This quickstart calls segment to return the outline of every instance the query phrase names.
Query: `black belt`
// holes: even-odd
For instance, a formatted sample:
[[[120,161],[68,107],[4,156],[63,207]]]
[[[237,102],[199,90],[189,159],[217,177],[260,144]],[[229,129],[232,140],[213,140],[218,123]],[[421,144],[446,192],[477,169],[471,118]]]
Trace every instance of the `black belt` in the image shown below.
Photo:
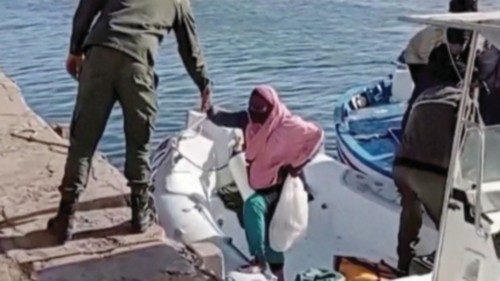
[[[434,173],[439,175],[446,176],[448,175],[448,168],[444,168],[440,166],[428,163],[426,163],[411,159],[402,157],[396,157],[394,161],[394,165],[399,165],[426,171]]]

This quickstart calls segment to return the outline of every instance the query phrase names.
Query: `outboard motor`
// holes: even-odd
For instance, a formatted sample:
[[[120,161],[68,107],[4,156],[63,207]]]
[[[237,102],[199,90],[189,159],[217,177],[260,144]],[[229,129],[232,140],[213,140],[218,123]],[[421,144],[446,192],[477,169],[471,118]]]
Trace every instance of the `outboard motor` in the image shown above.
[[[355,110],[363,108],[374,104],[388,102],[391,96],[391,84],[381,79],[373,88],[366,88],[360,93],[352,97],[348,104],[351,110]]]

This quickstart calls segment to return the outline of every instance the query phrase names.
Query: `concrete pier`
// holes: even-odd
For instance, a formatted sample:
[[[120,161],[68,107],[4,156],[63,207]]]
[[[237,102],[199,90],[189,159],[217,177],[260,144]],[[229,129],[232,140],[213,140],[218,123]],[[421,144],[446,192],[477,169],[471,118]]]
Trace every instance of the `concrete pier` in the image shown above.
[[[17,85],[0,72],[0,280],[186,280],[210,280],[217,279],[207,272],[206,266],[201,264],[203,259],[184,246],[164,238],[163,230],[158,226],[153,227],[145,234],[130,234],[130,210],[128,206],[129,190],[122,174],[99,155],[95,157],[88,186],[78,206],[77,219],[77,233],[75,239],[63,245],[57,245],[53,236],[45,230],[48,219],[55,215],[60,197],[57,188],[62,176],[68,143],[26,105]]]

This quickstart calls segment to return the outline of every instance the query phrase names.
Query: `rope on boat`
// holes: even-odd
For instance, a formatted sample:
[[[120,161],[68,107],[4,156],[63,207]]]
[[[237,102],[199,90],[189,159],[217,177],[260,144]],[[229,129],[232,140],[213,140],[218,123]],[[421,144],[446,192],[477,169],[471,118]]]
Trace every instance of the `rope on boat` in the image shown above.
[[[202,129],[201,123],[207,119],[206,115],[196,121],[184,130],[172,136],[172,138],[176,140],[175,142],[171,142],[170,145],[171,148],[177,151],[178,155],[183,158],[196,168],[204,172],[216,172],[224,169],[228,167],[229,163],[228,162],[219,167],[210,168],[206,169],[201,165],[181,152],[181,151],[177,145],[178,140],[193,138],[197,136],[201,133]],[[187,133],[191,132],[195,132],[194,136],[187,136]],[[164,157],[166,158],[168,156],[168,152]],[[176,160],[174,157],[174,161]],[[162,161],[158,161],[161,163]]]
[[[226,163],[218,167],[217,167],[206,169],[201,165],[197,164],[196,162],[185,155],[181,152],[177,146],[173,145],[172,144],[172,148],[176,150],[178,153],[178,155],[185,159],[187,161],[194,166],[200,170],[204,172],[216,172],[224,169],[228,167],[229,163]]]
[[[189,131],[193,131],[197,133],[192,137],[194,137],[200,134],[201,132],[202,127],[201,124],[207,119],[207,115],[205,115],[200,118],[200,119],[196,121],[184,130],[175,135],[174,136],[179,139],[184,139],[191,138],[184,135]],[[194,130],[199,127],[198,131]]]

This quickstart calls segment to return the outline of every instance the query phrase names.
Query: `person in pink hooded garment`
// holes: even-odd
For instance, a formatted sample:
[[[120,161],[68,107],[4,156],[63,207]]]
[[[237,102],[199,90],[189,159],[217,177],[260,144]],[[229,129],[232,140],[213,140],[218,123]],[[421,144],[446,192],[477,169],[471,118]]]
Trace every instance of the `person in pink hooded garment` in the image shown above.
[[[292,114],[286,106],[280,101],[279,96],[275,89],[267,85],[262,85],[256,87],[251,93],[248,110],[236,112],[225,112],[212,107],[208,112],[208,118],[217,125],[243,129],[245,142],[244,147],[250,185],[256,192],[244,202],[243,211],[243,223],[250,252],[255,258],[251,265],[244,270],[253,272],[259,270],[266,274],[272,273],[282,280],[283,276],[282,270],[284,262],[283,253],[276,252],[270,248],[268,238],[268,227],[281,192],[282,186],[287,175],[299,176],[303,167],[319,150],[322,144],[323,132],[321,128],[314,123],[305,121],[297,115]]]

